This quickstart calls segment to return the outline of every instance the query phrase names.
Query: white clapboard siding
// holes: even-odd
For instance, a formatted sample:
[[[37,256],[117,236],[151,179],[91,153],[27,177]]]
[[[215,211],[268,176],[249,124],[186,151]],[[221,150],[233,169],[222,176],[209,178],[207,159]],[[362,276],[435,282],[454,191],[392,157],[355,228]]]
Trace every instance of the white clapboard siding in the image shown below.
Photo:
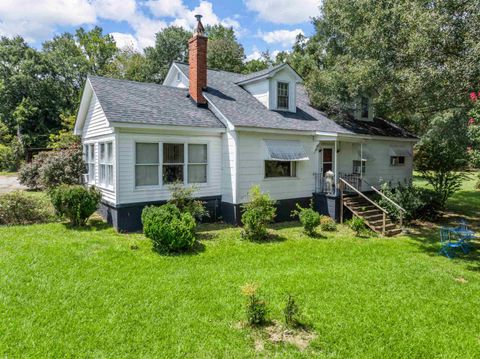
[[[316,145],[311,136],[300,136],[284,135],[264,134],[241,132],[239,135],[239,153],[238,176],[238,203],[245,203],[248,199],[248,192],[252,185],[259,185],[262,191],[269,193],[275,200],[294,198],[301,198],[311,196],[314,189],[314,182],[315,162],[314,149]],[[297,178],[264,178],[264,164],[266,153],[263,139],[290,140],[297,140],[301,141],[310,159],[309,161],[301,161],[297,162]]]
[[[393,186],[401,182],[409,181],[412,179],[413,165],[413,157],[406,157],[404,165],[394,166],[390,165],[390,149],[392,146],[396,148],[404,148],[412,152],[412,143],[399,141],[373,140],[368,140],[363,146],[375,158],[372,160],[367,160],[365,169],[364,179],[372,185],[377,186],[384,182],[391,182]],[[340,142],[338,147],[340,151],[338,154],[338,172],[351,173],[353,169],[353,160],[359,160],[358,152],[360,143]]]
[[[109,123],[95,94],[93,94],[91,98],[89,108],[87,113],[83,130],[82,138],[85,139],[110,134],[114,132],[113,128],[109,126]]]
[[[138,203],[167,200],[170,198],[170,192],[168,186],[161,185],[153,187],[135,188],[135,142],[158,142],[161,147],[161,143],[206,143],[208,153],[207,184],[195,184],[198,190],[195,195],[198,197],[215,196],[220,196],[222,191],[221,185],[222,179],[222,140],[220,136],[207,136],[203,135],[191,136],[156,134],[143,134],[124,132],[118,133],[118,172],[119,176],[118,181],[118,200],[119,204]]]
[[[266,107],[268,108],[269,106],[269,79],[265,79],[251,84],[248,84],[244,86],[245,90],[246,90]]]
[[[237,133],[234,131],[228,131],[222,135],[222,183],[222,201],[230,203],[236,203],[237,170]]]

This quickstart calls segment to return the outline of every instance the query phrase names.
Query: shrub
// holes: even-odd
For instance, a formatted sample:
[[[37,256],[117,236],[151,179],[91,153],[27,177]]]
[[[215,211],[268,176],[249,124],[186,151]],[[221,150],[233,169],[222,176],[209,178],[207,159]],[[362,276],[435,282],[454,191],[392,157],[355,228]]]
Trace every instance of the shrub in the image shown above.
[[[187,212],[191,214],[195,219],[200,221],[204,217],[208,217],[209,214],[205,207],[205,202],[198,200],[196,200],[193,196],[197,189],[194,187],[185,187],[182,182],[177,182],[171,185],[170,184],[171,195],[171,199],[167,202],[175,205],[182,213]]]
[[[294,217],[298,217],[300,221],[303,226],[305,232],[309,235],[314,235],[316,227],[320,224],[320,214],[312,208],[312,203],[310,203],[310,207],[306,208],[302,208],[298,203],[296,205],[297,209],[292,211],[291,216]]]
[[[142,220],[144,233],[146,237],[151,239],[155,250],[159,252],[174,252],[188,249],[192,247],[195,241],[195,220],[189,212],[182,213],[174,204],[166,204],[162,206],[149,206],[145,208],[142,213]]]
[[[251,240],[258,241],[266,239],[268,233],[267,230],[267,225],[273,221],[276,214],[275,201],[272,200],[268,194],[263,194],[258,186],[253,186],[249,192],[249,197],[250,201],[242,206],[243,211],[242,218],[242,222],[244,226],[243,236]]]
[[[53,188],[62,184],[71,185],[80,184],[82,175],[85,171],[85,164],[83,158],[83,154],[81,145],[75,144],[73,146],[67,149],[57,151],[53,151],[48,155],[47,155],[40,168],[40,182],[43,188]]]
[[[101,197],[100,191],[94,187],[87,188],[80,185],[70,186],[66,185],[62,185],[50,191],[52,203],[58,215],[67,218],[73,226],[83,226],[91,215],[96,211]]]
[[[293,296],[289,294],[288,293],[287,298],[283,312],[284,314],[285,324],[289,327],[295,327],[299,325],[300,323],[299,317],[300,313],[300,310]]]
[[[4,145],[0,143],[0,171],[14,171],[16,168],[16,162],[14,152],[12,148]]]
[[[416,219],[433,220],[437,218],[442,207],[439,195],[435,191],[425,188],[414,186],[410,184],[406,185],[399,183],[397,188],[393,189],[387,184],[382,185],[382,192],[389,198],[405,209],[404,218],[406,222]],[[379,197],[379,205],[387,210],[393,220],[399,220],[399,213],[395,206],[383,197]]]
[[[366,231],[365,219],[364,221],[364,219],[360,217],[354,216],[352,219],[347,222],[348,226],[354,231],[356,236],[359,236]]]
[[[322,231],[336,231],[337,229],[336,223],[335,222],[331,217],[327,216],[321,216],[320,221],[320,226]]]
[[[242,293],[246,298],[245,310],[247,319],[247,323],[251,326],[259,326],[265,323],[268,312],[265,301],[258,295],[258,286],[254,284],[245,284],[242,288]]]
[[[44,223],[52,221],[54,219],[53,210],[39,198],[34,197],[22,191],[16,191],[10,193],[4,194],[0,196],[0,225],[20,225],[36,223]]]
[[[19,175],[19,182],[31,189],[36,189],[45,188],[50,189],[62,184],[73,185],[80,183],[82,174],[85,172],[85,165],[83,158],[82,147],[78,144],[74,144],[70,148],[62,150],[57,150],[49,152],[40,152],[29,164],[25,164],[20,168]]]

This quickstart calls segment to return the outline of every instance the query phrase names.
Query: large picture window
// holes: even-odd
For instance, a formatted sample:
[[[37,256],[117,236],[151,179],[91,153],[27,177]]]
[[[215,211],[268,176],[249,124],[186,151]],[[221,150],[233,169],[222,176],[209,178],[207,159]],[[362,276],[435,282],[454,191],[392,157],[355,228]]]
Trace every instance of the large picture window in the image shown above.
[[[106,187],[110,187],[113,186],[113,146],[111,142],[106,143],[100,143],[99,146],[99,180],[100,184]]]
[[[277,84],[277,107],[280,109],[288,109],[289,107],[289,83],[279,82]]]
[[[88,183],[94,183],[95,179],[95,145],[93,144],[86,144],[88,145],[84,145],[84,160],[86,164],[86,170],[87,174],[86,178]]]
[[[207,144],[188,144],[188,183],[207,183]]]
[[[163,146],[163,168],[162,172],[163,176],[163,184],[170,184],[176,182],[184,182],[184,144],[174,144],[164,143]]]
[[[136,148],[135,155],[136,153],[135,172],[135,184],[137,187],[146,186],[152,186],[159,185],[159,143],[136,143]]]
[[[296,162],[292,161],[265,161],[265,178],[286,177],[296,177]]]

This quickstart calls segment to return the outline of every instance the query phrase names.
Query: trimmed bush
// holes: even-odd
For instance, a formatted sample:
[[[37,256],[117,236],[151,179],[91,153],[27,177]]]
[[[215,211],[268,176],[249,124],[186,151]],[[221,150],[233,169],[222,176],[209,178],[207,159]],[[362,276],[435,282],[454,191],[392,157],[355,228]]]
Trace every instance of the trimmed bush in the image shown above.
[[[327,216],[321,216],[320,221],[320,226],[322,231],[335,231],[337,230],[337,226],[335,222],[331,217]]]
[[[303,227],[305,232],[309,235],[314,235],[316,229],[320,223],[320,214],[312,208],[312,203],[310,203],[310,207],[306,208],[302,208],[298,203],[296,205],[297,209],[292,211],[291,216],[294,217],[298,217]]]
[[[244,227],[242,234],[245,238],[256,241],[260,241],[266,239],[268,234],[267,229],[267,225],[273,221],[276,214],[275,201],[272,200],[268,194],[263,194],[258,186],[253,186],[249,192],[249,197],[250,201],[242,206],[243,211],[242,220]]]
[[[174,204],[166,204],[162,206],[149,206],[144,208],[142,215],[143,230],[146,237],[152,240],[154,249],[159,252],[176,252],[190,249],[193,245],[195,241],[195,230],[196,224],[195,220],[191,214],[187,212],[182,213]]]
[[[97,210],[101,197],[101,192],[93,186],[88,188],[80,185],[70,186],[66,185],[62,185],[50,191],[50,195],[52,203],[56,211],[59,216],[67,218],[73,226],[83,226],[91,215]]]
[[[258,286],[254,284],[245,284],[242,288],[242,293],[246,298],[245,311],[247,319],[248,324],[253,327],[262,325],[266,323],[266,317],[268,313],[265,301],[258,295]]]
[[[5,194],[0,196],[0,225],[21,225],[37,223],[45,223],[53,221],[55,217],[51,207],[39,198],[33,197],[33,196],[22,191],[17,191]]]

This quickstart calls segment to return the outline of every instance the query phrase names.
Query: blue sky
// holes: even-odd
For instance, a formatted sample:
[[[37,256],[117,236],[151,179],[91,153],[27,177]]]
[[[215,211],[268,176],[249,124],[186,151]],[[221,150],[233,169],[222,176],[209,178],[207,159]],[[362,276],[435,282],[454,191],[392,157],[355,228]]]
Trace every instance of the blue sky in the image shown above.
[[[314,31],[310,18],[319,14],[320,0],[239,0],[235,1],[223,0],[53,0],[0,0],[0,35],[8,36],[21,35],[33,46],[39,47],[43,41],[65,31],[72,31],[80,26],[88,28],[98,25],[102,27],[105,33],[112,33],[119,46],[131,45],[140,50],[153,44],[155,33],[167,26],[174,24],[190,29],[195,25],[194,14],[202,13],[204,25],[218,23],[233,27],[249,59],[258,57],[261,51],[268,49],[273,52],[290,49],[296,35],[301,32],[308,36]]]

